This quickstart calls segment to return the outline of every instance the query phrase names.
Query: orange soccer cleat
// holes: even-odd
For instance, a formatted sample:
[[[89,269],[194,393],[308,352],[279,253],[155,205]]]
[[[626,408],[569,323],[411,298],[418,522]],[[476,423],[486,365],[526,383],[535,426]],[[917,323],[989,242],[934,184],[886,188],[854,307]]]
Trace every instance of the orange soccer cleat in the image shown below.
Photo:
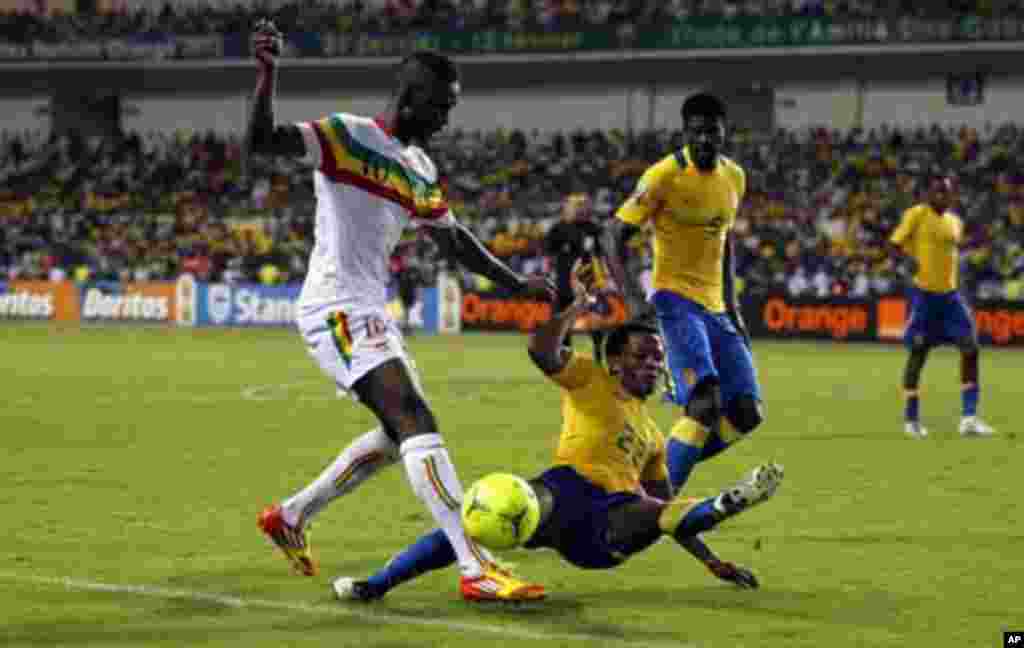
[[[276,546],[280,548],[295,570],[306,576],[313,576],[317,574],[317,566],[312,554],[307,531],[303,528],[290,525],[283,518],[281,505],[273,505],[263,510],[258,519],[258,525],[262,531]]]
[[[460,588],[463,598],[468,601],[484,601],[517,602],[537,601],[545,598],[546,594],[543,586],[524,582],[505,569],[491,563],[480,576],[470,578],[463,576],[460,581]]]

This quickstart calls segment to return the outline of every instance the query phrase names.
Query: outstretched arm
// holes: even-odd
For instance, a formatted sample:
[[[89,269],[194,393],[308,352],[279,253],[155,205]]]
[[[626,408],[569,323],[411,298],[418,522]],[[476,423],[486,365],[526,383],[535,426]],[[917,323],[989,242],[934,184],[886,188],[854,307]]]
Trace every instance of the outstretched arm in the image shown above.
[[[609,270],[616,284],[622,292],[627,308],[627,319],[634,318],[643,313],[646,308],[646,297],[637,272],[629,272],[630,258],[629,240],[640,232],[640,227],[614,218],[604,233],[603,247],[606,252]]]
[[[748,569],[720,559],[698,536],[694,535],[677,541],[683,548],[701,562],[718,578],[735,584],[742,588],[755,589],[759,587],[759,583],[753,573]]]
[[[295,124],[276,125],[274,114],[274,98],[277,81],[277,58],[282,48],[282,35],[271,21],[261,21],[257,24],[253,37],[252,45],[257,64],[258,74],[256,87],[252,102],[246,134],[246,148],[249,153],[300,157],[306,154],[306,148],[301,132]]]
[[[458,262],[467,269],[488,278],[504,288],[516,293],[536,294],[553,300],[555,289],[553,283],[548,279],[541,277],[525,277],[515,272],[493,255],[475,235],[463,224],[457,223],[451,227],[431,227],[426,230],[440,249],[443,255]]]
[[[734,234],[729,231],[726,235],[725,250],[723,261],[723,280],[724,298],[727,314],[745,341],[749,350],[751,346],[751,339],[745,324],[740,307],[737,300],[735,286],[735,277]]]

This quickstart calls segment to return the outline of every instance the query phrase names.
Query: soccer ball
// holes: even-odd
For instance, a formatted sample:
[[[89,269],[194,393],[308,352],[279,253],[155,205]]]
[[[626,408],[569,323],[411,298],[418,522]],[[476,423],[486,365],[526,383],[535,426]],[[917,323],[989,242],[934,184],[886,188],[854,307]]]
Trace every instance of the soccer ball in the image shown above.
[[[535,492],[526,481],[514,475],[501,473],[493,473],[475,482],[466,493],[462,505],[462,518],[465,530],[472,540],[491,550],[505,550],[520,546],[532,536],[540,522],[540,505]]]

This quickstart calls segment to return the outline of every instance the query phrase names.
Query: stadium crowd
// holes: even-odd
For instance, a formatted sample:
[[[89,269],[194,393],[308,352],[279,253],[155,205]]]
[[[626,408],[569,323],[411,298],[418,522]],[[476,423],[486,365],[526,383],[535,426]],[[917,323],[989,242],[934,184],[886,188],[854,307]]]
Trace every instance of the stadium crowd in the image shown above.
[[[103,278],[133,280],[167,279],[185,271],[214,280],[279,282],[302,277],[312,240],[313,202],[311,175],[302,163],[254,158],[246,169],[239,141],[210,134],[132,134],[117,138],[81,138],[5,132],[0,141],[0,278]],[[781,130],[763,136],[734,132],[730,153],[747,168],[749,192],[736,227],[741,241],[737,262],[747,290],[786,290],[793,294],[886,294],[900,289],[907,273],[886,252],[882,242],[914,198],[914,177],[941,167],[959,174],[967,237],[962,266],[966,289],[977,296],[1024,298],[1024,130],[1012,124],[984,128],[861,131]],[[545,268],[543,234],[559,218],[564,196],[581,190],[592,197],[594,219],[605,221],[632,189],[643,168],[680,143],[681,133],[660,131],[628,135],[618,131],[585,133],[463,132],[455,130],[438,137],[432,148],[454,209],[494,251],[522,271]],[[413,237],[403,250],[414,258],[431,254],[426,240]]]
[[[27,10],[0,14],[0,38],[19,44],[35,40],[54,42],[155,33],[195,36],[249,31],[255,16],[271,17],[284,32],[319,31],[397,33],[419,30],[497,29],[502,30],[573,30],[605,27],[658,25],[695,16],[818,16],[840,18],[874,18],[892,16],[939,18],[970,14],[986,16],[1024,17],[1024,3],[1019,0],[935,0],[927,3],[908,0],[439,0],[181,0],[174,2],[151,2],[147,0],[109,0],[97,3],[106,10],[46,15]]]

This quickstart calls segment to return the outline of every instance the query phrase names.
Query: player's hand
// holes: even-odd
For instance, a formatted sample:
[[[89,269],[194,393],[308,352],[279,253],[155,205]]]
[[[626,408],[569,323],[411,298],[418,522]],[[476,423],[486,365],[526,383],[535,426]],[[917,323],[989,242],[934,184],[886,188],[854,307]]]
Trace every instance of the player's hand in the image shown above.
[[[283,35],[272,21],[264,19],[257,22],[252,33],[252,51],[260,67],[265,71],[271,71],[276,68],[277,60],[283,49]]]
[[[748,569],[730,562],[715,560],[707,563],[709,570],[718,578],[725,581],[730,582],[744,589],[757,589],[759,586],[759,582],[753,573]]]
[[[520,288],[520,293],[530,296],[545,299],[550,302],[554,302],[557,294],[557,290],[553,281],[549,278],[543,275],[531,275],[524,278]]]

